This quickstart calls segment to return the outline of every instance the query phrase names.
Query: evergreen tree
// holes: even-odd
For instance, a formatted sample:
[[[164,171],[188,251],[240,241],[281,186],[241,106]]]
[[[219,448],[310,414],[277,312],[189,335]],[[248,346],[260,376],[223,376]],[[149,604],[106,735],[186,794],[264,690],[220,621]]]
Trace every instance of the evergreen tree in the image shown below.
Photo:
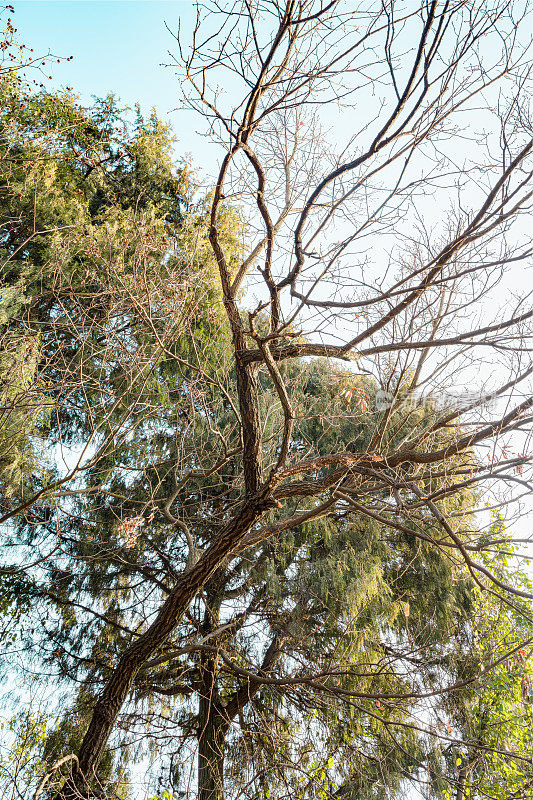
[[[72,96],[32,92],[9,76],[4,82],[2,181],[3,330],[2,347],[3,396],[2,443],[3,510],[7,513],[30,496],[75,475],[79,487],[58,504],[34,504],[15,531],[7,527],[4,545],[12,556],[2,574],[2,606],[15,612],[23,640],[42,625],[41,662],[74,677],[63,662],[75,619],[69,599],[83,600],[105,610],[105,619],[113,622],[125,613],[113,596],[137,578],[137,559],[124,558],[135,540],[136,520],[153,509],[153,500],[146,496],[147,482],[137,470],[142,461],[151,469],[150,479],[169,482],[169,457],[180,445],[175,432],[169,439],[168,431],[181,416],[187,431],[187,409],[204,365],[214,364],[208,379],[212,382],[227,369],[224,347],[228,338],[220,323],[220,302],[214,285],[203,203],[193,203],[194,186],[187,166],[174,167],[171,132],[153,113],[146,123],[138,111],[133,127],[127,124],[113,96],[84,110]],[[77,708],[50,734],[45,755],[53,760],[62,747],[73,749],[83,731],[83,710],[92,700],[90,674],[78,695]],[[238,251],[238,216],[227,211],[227,241]],[[66,555],[86,564],[77,586],[71,585],[74,574],[64,567]],[[90,647],[98,655],[102,641],[112,640],[114,629],[102,625]],[[20,566],[37,550],[39,568],[24,577]],[[88,640],[78,627],[73,652],[86,654]],[[49,543],[66,521],[70,530],[58,549]],[[99,455],[80,470],[77,460],[90,449]],[[130,486],[127,468],[135,463],[135,486]],[[111,755],[104,759],[103,774],[111,776]],[[35,601],[39,602],[39,621],[28,612]],[[140,572],[156,579],[159,570],[143,567]],[[96,525],[102,526],[102,538],[92,535]],[[99,617],[79,618],[90,625]],[[87,667],[85,656],[75,666]],[[96,487],[96,506],[91,502]]]
[[[149,622],[151,604],[168,590],[176,571],[209,543],[201,521],[216,520],[223,505],[238,499],[238,460],[211,479],[195,474],[204,460],[223,459],[240,444],[231,409],[232,367],[226,357],[228,337],[215,291],[202,207],[193,204],[191,178],[186,167],[173,172],[170,133],[153,115],[146,124],[139,115],[130,132],[112,96],[85,111],[70,97],[42,94],[22,99],[11,93],[11,112],[19,111],[17,142],[11,141],[6,219],[15,220],[6,243],[6,285],[23,287],[24,297],[5,328],[34,336],[39,343],[29,387],[47,400],[48,412],[37,418],[37,432],[49,448],[70,446],[73,460],[89,440],[99,455],[78,477],[78,489],[28,512],[15,540],[44,557],[37,574],[10,582],[19,606],[32,603],[41,617],[41,657],[72,686],[82,683],[60,726],[49,735],[46,753],[49,764],[77,746],[93,696],[124,636]],[[357,711],[336,694],[339,666],[383,658],[391,663],[379,679],[349,674],[339,688],[372,695],[403,690],[399,654],[415,630],[429,657],[449,661],[438,645],[453,633],[468,608],[468,593],[446,561],[405,534],[388,535],[382,525],[340,512],[336,518],[299,525],[280,541],[245,550],[236,563],[217,572],[177,641],[170,641],[165,651],[182,651],[198,629],[227,660],[201,648],[183,656],[165,658],[139,676],[136,691],[141,714],[160,714],[161,700],[172,705],[182,723],[183,737],[168,736],[169,753],[197,746],[201,797],[219,797],[224,759],[229,780],[239,785],[245,763],[250,773],[272,760],[279,738],[295,742],[307,725],[310,707],[323,712],[279,773],[279,781],[298,784],[302,769],[313,786],[324,765],[312,766],[319,742],[340,767],[339,782],[361,782],[360,795],[386,773],[391,788],[418,768],[417,755],[406,760],[391,750],[387,724],[375,724],[375,703],[371,698]],[[376,387],[341,370],[326,370],[314,363],[283,368],[302,398],[294,450],[326,455],[340,445],[348,453],[367,446],[376,422],[370,399]],[[271,676],[293,672],[297,663],[303,676],[316,665],[334,683],[327,701],[315,689],[296,689],[299,673],[278,691],[260,680],[261,668]],[[32,489],[63,477],[51,460],[22,470]],[[262,411],[273,443],[281,419],[264,373]],[[239,254],[238,219],[227,212],[227,238]],[[393,703],[386,713],[396,724],[406,717],[409,706]],[[174,473],[176,461],[189,466],[187,481],[180,487]],[[47,558],[48,536],[55,538],[61,526],[61,549]],[[253,685],[239,669],[260,668]],[[170,766],[174,785],[180,781],[176,755]],[[111,752],[102,763],[102,775],[111,776]],[[390,637],[398,639],[398,653],[386,652]],[[439,600],[426,591],[428,574]],[[176,503],[183,509],[179,520],[172,515]],[[362,766],[375,762],[376,776]],[[421,747],[411,736],[409,749]],[[414,623],[428,616],[431,625]]]

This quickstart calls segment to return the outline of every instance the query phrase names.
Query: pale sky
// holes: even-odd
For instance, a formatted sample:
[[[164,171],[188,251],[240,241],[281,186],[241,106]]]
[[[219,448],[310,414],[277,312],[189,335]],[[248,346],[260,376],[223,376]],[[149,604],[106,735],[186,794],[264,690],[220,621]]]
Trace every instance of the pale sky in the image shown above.
[[[67,58],[72,55],[74,60],[50,64],[51,80],[45,80],[51,87],[72,86],[83,103],[89,103],[93,95],[103,97],[112,91],[120,97],[124,104],[132,107],[138,102],[146,114],[154,106],[164,121],[170,121],[178,138],[177,148],[181,155],[191,153],[196,166],[208,163],[212,170],[217,153],[203,138],[195,134],[195,122],[190,113],[174,111],[179,102],[179,85],[175,70],[163,65],[171,62],[171,52],[176,50],[176,42],[171,32],[176,32],[179,21],[186,35],[194,18],[192,1],[187,0],[15,0],[14,22],[20,41],[40,54],[50,53],[57,57]]]

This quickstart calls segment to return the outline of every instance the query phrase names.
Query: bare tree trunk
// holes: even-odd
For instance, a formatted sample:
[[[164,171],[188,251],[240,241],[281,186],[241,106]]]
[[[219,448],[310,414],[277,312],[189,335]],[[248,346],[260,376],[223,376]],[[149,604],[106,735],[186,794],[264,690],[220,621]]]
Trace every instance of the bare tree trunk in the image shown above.
[[[220,712],[219,708],[208,693],[207,697],[202,693],[199,704],[198,770],[198,800],[224,800],[224,755],[225,739],[229,726],[227,719]]]
[[[467,796],[466,791],[466,782],[472,767],[472,765],[470,762],[466,762],[459,771],[458,779],[457,783],[456,800],[466,800]]]
[[[239,363],[247,351],[245,340],[241,330],[234,330],[235,356],[237,363],[237,388],[241,413],[242,438],[243,446],[243,469],[246,494],[254,494],[259,490],[262,478],[261,459],[261,426],[259,416],[256,365],[246,365]]]
[[[73,774],[58,794],[58,800],[69,800],[90,794],[89,787],[119,713],[129,693],[135,677],[146,660],[154,654],[170,635],[198,591],[249,531],[252,526],[273,503],[269,488],[265,487],[260,493],[244,502],[235,518],[219,535],[194,568],[182,574],[160,610],[152,625],[124,653],[117,664],[94,709],[92,717],[78,754],[78,765]]]
[[[218,688],[219,657],[217,653],[203,652],[200,658],[200,678],[198,690],[199,701],[198,718],[198,800],[224,800],[224,755],[225,739],[230,723],[229,717],[224,716]],[[220,623],[220,611],[223,595],[222,587],[225,581],[224,572],[214,576],[206,588],[206,608],[202,630],[204,635],[216,629]]]

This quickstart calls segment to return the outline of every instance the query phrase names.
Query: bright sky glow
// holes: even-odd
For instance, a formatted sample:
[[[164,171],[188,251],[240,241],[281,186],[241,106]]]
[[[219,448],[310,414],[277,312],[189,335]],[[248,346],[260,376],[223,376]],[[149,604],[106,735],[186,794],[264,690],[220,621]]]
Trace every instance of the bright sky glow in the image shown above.
[[[164,121],[170,121],[178,139],[177,148],[181,155],[190,153],[197,165],[206,160],[207,142],[195,134],[195,125],[191,114],[175,110],[179,102],[179,83],[174,69],[163,65],[169,63],[177,45],[171,31],[176,33],[179,21],[186,32],[194,17],[193,4],[187,0],[85,0],[19,0],[14,3],[15,10],[14,21],[19,39],[40,54],[50,53],[59,58],[74,56],[73,60],[52,64],[50,88],[71,86],[83,103],[90,103],[92,95],[102,97],[113,91],[129,107],[138,102],[145,114],[154,106]]]

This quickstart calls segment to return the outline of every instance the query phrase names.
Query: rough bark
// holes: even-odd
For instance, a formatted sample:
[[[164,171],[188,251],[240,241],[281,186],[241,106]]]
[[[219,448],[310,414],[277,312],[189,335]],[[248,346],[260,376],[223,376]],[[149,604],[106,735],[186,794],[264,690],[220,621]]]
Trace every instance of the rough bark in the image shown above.
[[[243,453],[243,468],[245,487],[247,495],[255,494],[259,489],[262,480],[261,457],[261,428],[257,396],[257,382],[256,365],[243,366],[240,362],[245,351],[244,338],[240,330],[234,335],[237,381],[237,389],[241,414],[241,418]]]
[[[200,702],[199,717],[202,728],[198,742],[198,800],[224,800],[224,753],[225,739],[228,728],[226,721],[223,716],[210,706],[209,698],[201,697]]]
[[[216,658],[211,656],[203,659],[202,668],[202,685],[199,698],[198,729],[198,800],[224,800],[224,754],[225,740],[229,725],[229,721],[224,715],[219,700],[216,681]]]
[[[224,750],[226,733],[229,727],[229,721],[223,717],[217,681],[218,665],[218,655],[211,652],[202,652],[200,660],[200,678],[198,690],[199,697],[198,716],[198,800],[224,800]],[[205,636],[220,625],[220,610],[223,594],[221,590],[224,582],[224,573],[214,576],[206,588],[206,609],[201,633]]]
[[[127,698],[136,675],[147,659],[153,656],[172,632],[195,595],[266,510],[274,505],[269,488],[265,487],[259,494],[244,501],[234,519],[220,533],[194,568],[182,574],[161,608],[152,625],[121,656],[94,709],[91,720],[78,754],[78,766],[57,796],[57,800],[68,800],[90,795],[89,787],[119,713]]]
[[[250,679],[238,689],[230,699],[223,704],[218,695],[216,682],[217,676],[217,661],[211,657],[205,660],[203,667],[203,686],[199,703],[198,770],[198,800],[224,800],[224,761],[225,739],[232,721],[247,705],[263,685],[260,677],[256,680]],[[281,655],[282,636],[276,634],[266,652],[261,667],[261,672],[267,672],[273,668]]]

